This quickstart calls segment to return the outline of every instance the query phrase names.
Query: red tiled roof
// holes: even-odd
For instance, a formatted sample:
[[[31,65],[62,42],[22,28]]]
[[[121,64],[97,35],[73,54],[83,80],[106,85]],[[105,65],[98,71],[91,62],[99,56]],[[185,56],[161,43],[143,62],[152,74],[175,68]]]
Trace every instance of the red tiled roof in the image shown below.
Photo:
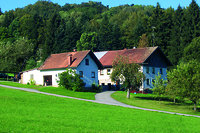
[[[85,51],[71,52],[57,54],[53,54],[48,58],[46,60],[42,66],[37,69],[41,70],[56,69],[62,68],[73,67],[77,67],[85,57],[89,54],[90,50]],[[72,57],[72,62],[70,66],[69,61],[70,63],[69,58],[70,54]]]
[[[145,62],[144,61],[159,47],[145,47],[147,48],[143,48],[129,49],[119,50],[113,51],[109,51],[100,59],[100,63],[101,62],[103,66],[112,66],[112,64],[117,55],[126,56],[130,57],[129,58],[130,63],[136,63],[140,64]]]

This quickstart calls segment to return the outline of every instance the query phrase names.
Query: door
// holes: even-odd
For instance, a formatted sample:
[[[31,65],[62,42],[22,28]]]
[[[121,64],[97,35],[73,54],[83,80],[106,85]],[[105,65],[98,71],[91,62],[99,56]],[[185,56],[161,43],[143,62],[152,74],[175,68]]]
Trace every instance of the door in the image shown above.
[[[45,75],[44,78],[44,86],[52,86],[52,75]]]

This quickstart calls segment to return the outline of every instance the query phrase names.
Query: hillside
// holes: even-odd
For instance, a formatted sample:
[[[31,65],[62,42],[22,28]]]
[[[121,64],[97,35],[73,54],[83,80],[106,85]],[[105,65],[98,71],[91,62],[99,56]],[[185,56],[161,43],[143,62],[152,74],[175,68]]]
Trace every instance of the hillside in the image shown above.
[[[192,51],[184,50],[192,41],[192,40],[200,36],[200,9],[198,4],[193,0],[187,8],[182,8],[179,6],[176,10],[172,8],[164,9],[158,3],[156,7],[150,6],[130,5],[126,5],[110,8],[101,4],[100,2],[93,2],[78,4],[66,4],[63,6],[47,1],[39,1],[32,5],[27,5],[26,7],[8,11],[4,13],[0,13],[0,71],[20,71],[33,68],[39,66],[50,54],[71,51],[75,49],[81,50],[90,48],[94,51],[114,50],[127,48],[151,46],[160,46],[169,59],[174,65],[178,64],[182,59],[182,56],[188,56]]]

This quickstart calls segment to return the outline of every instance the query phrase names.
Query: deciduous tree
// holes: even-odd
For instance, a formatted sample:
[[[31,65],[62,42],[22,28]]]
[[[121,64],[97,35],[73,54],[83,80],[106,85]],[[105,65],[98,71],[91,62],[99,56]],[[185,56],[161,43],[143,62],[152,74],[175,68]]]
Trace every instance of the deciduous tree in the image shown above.
[[[178,65],[176,69],[174,69],[167,74],[168,76],[169,83],[168,84],[171,89],[175,88],[174,90],[176,94],[176,91],[178,91],[178,95],[183,98],[187,98],[193,102],[194,106],[194,110],[196,111],[196,107],[200,98],[200,64],[199,62],[195,60],[192,60],[187,63],[182,63],[179,65]]]
[[[193,39],[191,43],[184,49],[183,55],[183,59],[184,61],[188,61],[192,59],[195,59],[199,61],[200,63],[200,37],[196,37],[198,38]]]
[[[113,71],[110,76],[112,81],[118,81],[120,80],[123,84],[127,91],[127,98],[130,98],[130,92],[131,90],[135,90],[139,88],[142,83],[144,76],[142,72],[140,72],[140,66],[137,64],[129,62],[129,61],[128,57],[122,56],[117,56],[114,61],[113,64]]]
[[[153,93],[159,96],[163,96],[161,95],[165,94],[166,85],[166,81],[162,79],[160,74],[158,73],[159,74],[155,76],[155,81],[153,83]]]
[[[95,51],[99,42],[98,41],[98,34],[95,32],[91,32],[89,33],[84,33],[81,35],[80,40],[77,41],[77,45],[76,46],[78,51],[86,50],[90,50]]]

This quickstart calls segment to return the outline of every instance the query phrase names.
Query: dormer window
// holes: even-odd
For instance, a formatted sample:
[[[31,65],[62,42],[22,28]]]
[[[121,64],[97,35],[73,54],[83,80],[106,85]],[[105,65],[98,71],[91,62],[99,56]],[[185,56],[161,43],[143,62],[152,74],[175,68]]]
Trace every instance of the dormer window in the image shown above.
[[[85,65],[89,65],[89,59],[85,59]]]

